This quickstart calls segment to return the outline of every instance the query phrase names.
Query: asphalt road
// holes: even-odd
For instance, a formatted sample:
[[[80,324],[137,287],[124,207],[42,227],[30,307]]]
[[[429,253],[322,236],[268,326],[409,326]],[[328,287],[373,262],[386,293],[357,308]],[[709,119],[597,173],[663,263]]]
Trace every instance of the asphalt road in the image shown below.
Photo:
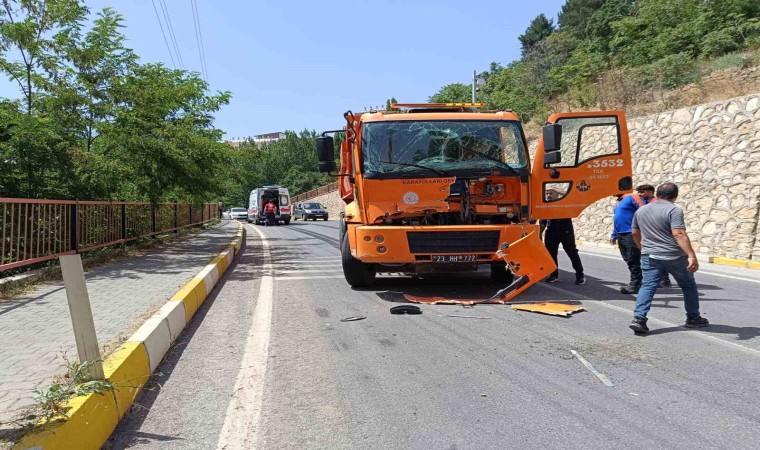
[[[704,332],[681,328],[685,316],[678,289],[662,290],[656,298],[650,318],[651,335],[635,336],[628,328],[634,299],[616,291],[626,279],[626,266],[613,252],[594,249],[582,253],[589,284],[575,287],[567,258],[560,260],[560,282],[534,286],[520,296],[521,300],[578,300],[586,310],[568,319],[516,311],[504,305],[452,306],[422,306],[422,316],[396,316],[388,313],[404,293],[468,297],[490,295],[502,286],[489,282],[487,272],[418,280],[397,276],[381,278],[375,290],[353,291],[344,281],[340,266],[336,222],[296,222],[276,228],[256,227],[268,240],[269,258],[254,227],[250,225],[247,248],[168,355],[157,376],[111,438],[108,448],[439,448],[443,449],[520,448],[758,448],[760,437],[760,295],[759,273],[704,265],[698,276],[703,314],[714,324]],[[574,350],[613,382],[607,387],[570,352]],[[340,322],[349,316],[367,316],[363,321]],[[255,318],[271,312],[271,323]]]

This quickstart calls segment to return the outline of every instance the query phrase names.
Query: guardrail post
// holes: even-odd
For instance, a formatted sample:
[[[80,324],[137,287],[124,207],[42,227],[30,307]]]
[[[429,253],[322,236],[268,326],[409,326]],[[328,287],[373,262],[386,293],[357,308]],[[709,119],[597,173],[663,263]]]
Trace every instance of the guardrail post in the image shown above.
[[[151,218],[152,222],[151,227],[152,237],[155,238],[156,228],[157,230],[156,224],[157,220],[157,210],[156,206],[158,206],[154,203],[151,203]]]
[[[126,206],[127,208],[126,202],[122,202],[121,207],[121,239],[127,240],[127,217]]]
[[[178,202],[175,200],[173,201],[174,205],[174,232],[177,233],[178,231]]]
[[[100,380],[104,379],[104,373],[87,288],[80,254],[60,256],[60,264],[68,302],[80,363],[91,363],[88,367],[88,373],[92,379]]]
[[[78,205],[76,202],[71,205],[69,222],[70,220],[70,249],[75,252],[77,252],[79,243],[78,238]]]

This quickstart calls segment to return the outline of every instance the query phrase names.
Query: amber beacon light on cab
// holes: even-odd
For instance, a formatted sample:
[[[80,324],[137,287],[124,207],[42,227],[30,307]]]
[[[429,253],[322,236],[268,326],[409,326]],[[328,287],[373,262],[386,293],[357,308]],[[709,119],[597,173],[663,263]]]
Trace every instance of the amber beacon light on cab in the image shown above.
[[[345,112],[345,128],[326,132],[316,139],[320,171],[339,176],[339,193],[346,204],[339,226],[343,271],[347,282],[353,287],[371,286],[377,273],[396,272],[416,274],[476,271],[480,265],[489,264],[492,278],[509,284],[497,296],[505,302],[550,274],[556,267],[540,240],[538,219],[576,218],[587,206],[604,197],[632,191],[630,144],[623,111],[602,111],[553,114],[544,125],[532,165],[520,118],[513,111],[486,111],[483,103],[444,103],[440,104],[393,104],[390,111]],[[337,165],[332,133],[344,133]]]

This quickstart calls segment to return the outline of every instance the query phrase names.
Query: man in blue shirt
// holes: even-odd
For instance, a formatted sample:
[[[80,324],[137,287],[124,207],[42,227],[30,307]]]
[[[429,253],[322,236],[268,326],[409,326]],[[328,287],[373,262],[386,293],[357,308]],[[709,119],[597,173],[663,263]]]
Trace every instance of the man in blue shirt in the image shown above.
[[[620,288],[620,292],[626,294],[637,294],[642,284],[641,253],[639,249],[635,244],[632,235],[632,223],[634,215],[638,209],[653,200],[655,188],[651,185],[644,184],[636,187],[636,193],[620,196],[614,210],[613,231],[610,238],[610,242],[613,246],[617,243],[623,260],[627,263],[630,274],[630,281],[628,285]]]

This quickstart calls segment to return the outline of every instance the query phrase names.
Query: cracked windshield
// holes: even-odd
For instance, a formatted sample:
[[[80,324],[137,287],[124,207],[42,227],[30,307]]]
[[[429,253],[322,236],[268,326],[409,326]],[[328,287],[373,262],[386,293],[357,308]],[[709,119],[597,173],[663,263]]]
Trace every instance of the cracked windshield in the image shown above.
[[[444,175],[462,175],[476,173],[490,173],[496,171],[515,174],[516,169],[526,166],[525,148],[519,126],[513,122],[489,121],[400,121],[367,124],[364,129],[362,148],[365,174],[370,178],[422,177]]]

